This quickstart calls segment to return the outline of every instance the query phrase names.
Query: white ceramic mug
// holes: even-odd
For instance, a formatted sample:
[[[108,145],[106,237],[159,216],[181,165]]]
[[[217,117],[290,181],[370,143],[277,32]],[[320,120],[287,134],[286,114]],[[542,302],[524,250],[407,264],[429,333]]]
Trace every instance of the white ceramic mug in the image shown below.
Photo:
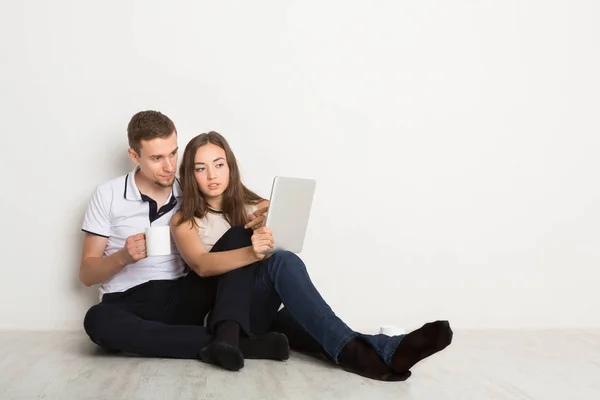
[[[385,326],[381,326],[380,331],[381,334],[384,334],[390,336],[395,336],[399,335],[406,334],[406,330],[402,328],[394,325],[383,325]]]
[[[171,249],[170,226],[158,226],[156,227],[150,227],[146,228],[145,232],[146,246],[146,252],[147,256],[162,256],[171,254]]]

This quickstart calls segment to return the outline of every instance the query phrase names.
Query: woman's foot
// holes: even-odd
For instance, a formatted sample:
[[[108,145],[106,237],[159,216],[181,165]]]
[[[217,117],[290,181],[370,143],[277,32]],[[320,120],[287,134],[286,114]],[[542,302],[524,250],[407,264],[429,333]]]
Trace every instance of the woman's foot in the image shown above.
[[[345,370],[371,379],[383,381],[403,381],[409,378],[411,374],[410,370],[399,374],[389,368],[372,348],[360,338],[357,337],[350,340],[343,348],[339,356],[339,364]]]
[[[401,374],[407,372],[418,362],[446,348],[452,341],[453,334],[448,321],[434,321],[426,324],[420,328],[406,335],[401,341],[397,347],[392,359],[392,368],[396,373]]]
[[[224,368],[231,371],[237,371],[244,367],[244,358],[242,353],[239,348],[239,340],[240,328],[238,323],[233,321],[223,321],[217,327],[215,335],[215,340],[210,344],[202,349],[199,355],[201,360],[208,363],[219,365]]]
[[[203,348],[200,352],[200,359],[207,363],[219,365],[228,370],[237,371],[244,366],[244,359],[265,359],[282,361],[289,359],[289,345],[287,337],[282,333],[271,332],[264,335],[252,338],[239,338],[239,348],[224,342],[216,340],[209,345]]]
[[[200,359],[207,363],[219,365],[225,369],[232,371],[237,371],[244,367],[244,358],[240,349],[225,342],[215,340],[209,345],[203,348],[200,352]]]
[[[274,332],[270,332],[261,336],[255,337],[251,339],[247,338],[240,338],[240,349],[245,359],[266,359],[283,361],[288,359],[290,350],[288,339],[285,334]]]

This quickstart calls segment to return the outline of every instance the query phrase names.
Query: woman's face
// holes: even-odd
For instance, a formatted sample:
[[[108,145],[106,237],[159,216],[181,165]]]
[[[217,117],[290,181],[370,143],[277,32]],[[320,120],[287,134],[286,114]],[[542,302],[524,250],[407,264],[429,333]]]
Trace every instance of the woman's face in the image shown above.
[[[202,194],[207,201],[214,200],[220,201],[224,192],[228,188],[230,172],[225,152],[222,148],[214,144],[210,143],[199,147],[195,156],[194,173],[196,181]]]

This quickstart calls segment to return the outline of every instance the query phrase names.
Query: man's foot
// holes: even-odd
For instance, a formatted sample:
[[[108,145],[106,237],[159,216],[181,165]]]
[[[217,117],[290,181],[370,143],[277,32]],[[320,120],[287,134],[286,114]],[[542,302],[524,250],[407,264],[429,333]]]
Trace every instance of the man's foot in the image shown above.
[[[392,359],[392,368],[396,373],[401,374],[407,372],[418,362],[446,348],[452,341],[453,334],[448,321],[434,321],[426,324],[420,328],[406,335],[398,345]]]
[[[240,349],[245,359],[255,359],[286,360],[289,358],[289,342],[285,334],[274,332],[270,332],[261,336],[249,339],[250,338],[240,338]]]
[[[371,379],[383,381],[404,381],[410,377],[411,371],[406,371],[399,373],[389,368],[372,348],[360,338],[353,338],[344,346],[339,356],[339,364],[345,370]]]

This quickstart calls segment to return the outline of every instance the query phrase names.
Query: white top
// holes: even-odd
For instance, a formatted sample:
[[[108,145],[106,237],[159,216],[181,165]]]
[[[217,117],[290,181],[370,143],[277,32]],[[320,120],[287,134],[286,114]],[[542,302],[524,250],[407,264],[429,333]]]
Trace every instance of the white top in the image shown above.
[[[176,179],[172,192],[166,203],[158,211],[156,202],[147,196],[141,194],[135,182],[134,176],[139,166],[133,171],[126,175],[114,179],[97,187],[88,205],[82,226],[83,231],[108,238],[107,244],[103,256],[109,256],[124,247],[127,237],[140,233],[144,233],[147,226],[168,226],[172,215],[178,210],[181,196],[181,189]],[[167,280],[176,279],[184,275],[185,265],[171,236],[171,255],[148,257],[126,266],[111,278],[100,284],[100,300],[105,293],[120,292],[151,280]]]
[[[195,220],[199,227],[199,234],[204,245],[209,253],[215,244],[231,227],[231,226],[221,214],[216,214],[208,212],[203,218],[199,218],[195,217]],[[250,205],[246,207],[248,216],[257,210],[257,205]]]

